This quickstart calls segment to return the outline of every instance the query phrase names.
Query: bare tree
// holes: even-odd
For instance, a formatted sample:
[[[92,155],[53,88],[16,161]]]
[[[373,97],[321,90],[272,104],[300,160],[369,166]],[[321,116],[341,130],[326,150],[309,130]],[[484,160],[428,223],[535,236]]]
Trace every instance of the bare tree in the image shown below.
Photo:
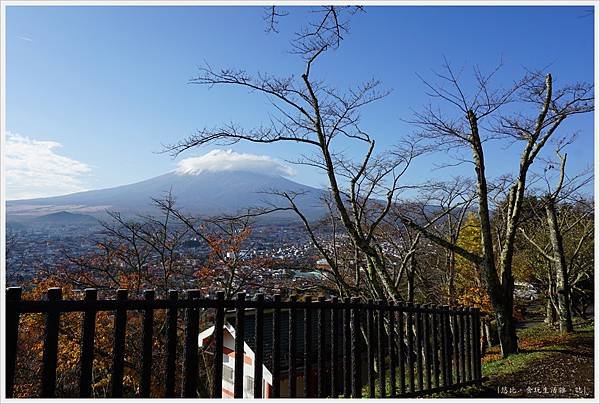
[[[455,177],[447,181],[431,181],[419,187],[418,202],[406,203],[403,208],[398,211],[398,220],[402,221],[409,211],[413,221],[425,223],[424,228],[442,238],[455,245],[457,244],[461,229],[467,213],[471,208],[476,195],[473,191],[474,182],[467,178]],[[456,276],[456,252],[452,249],[444,249],[445,259],[444,284],[448,286],[444,292],[449,304],[456,304],[455,280]]]
[[[380,83],[373,79],[342,93],[311,76],[312,68],[322,54],[333,46],[329,41],[316,34],[317,41],[313,43],[314,35],[307,35],[300,31],[303,47],[301,53],[307,57],[304,72],[298,77],[277,77],[267,74],[251,75],[242,70],[230,69],[215,70],[209,66],[200,69],[200,74],[191,83],[208,86],[229,85],[253,90],[269,98],[277,115],[271,116],[269,125],[248,129],[235,124],[214,128],[206,128],[176,144],[167,146],[165,150],[177,155],[191,148],[211,144],[231,145],[241,141],[263,144],[280,143],[290,143],[310,149],[314,153],[304,154],[294,163],[307,165],[323,171],[327,178],[332,202],[340,221],[353,245],[364,257],[368,279],[374,280],[371,285],[378,298],[400,299],[400,293],[395,287],[388,263],[378,239],[377,231],[392,208],[402,188],[400,179],[412,161],[422,151],[412,142],[408,141],[400,144],[392,150],[382,154],[375,154],[375,138],[360,128],[359,111],[365,106],[385,97],[389,92],[379,89]],[[311,225],[294,202],[296,195],[284,192],[278,193],[287,204],[280,209],[289,209],[297,213],[309,233]],[[356,160],[344,155],[337,147],[350,142],[363,146],[364,153],[361,159]],[[330,263],[334,261],[323,249],[314,244]]]
[[[307,59],[311,58],[325,47],[332,49],[338,48],[343,40],[345,35],[349,33],[350,18],[357,13],[365,11],[362,6],[320,6],[307,8],[309,14],[313,17],[296,32],[291,43],[293,53],[301,55]],[[279,22],[282,18],[288,16],[289,12],[277,6],[272,6],[265,9],[264,18],[267,32],[279,32],[278,28]]]
[[[440,109],[429,105],[424,112],[416,113],[413,123],[421,129],[421,136],[440,150],[451,151],[470,151],[472,157],[460,156],[460,161],[473,164],[476,173],[477,201],[481,226],[482,254],[473,254],[427,230],[409,218],[405,220],[410,226],[421,231],[423,235],[482,267],[487,290],[497,321],[503,356],[507,356],[518,351],[517,339],[513,315],[513,299],[514,281],[512,273],[514,246],[529,170],[550,138],[559,136],[556,131],[564,121],[571,116],[593,110],[593,93],[591,85],[578,83],[557,89],[553,88],[553,79],[550,74],[544,75],[538,72],[528,72],[522,80],[505,90],[494,90],[490,83],[498,69],[487,75],[474,68],[475,85],[471,96],[460,82],[460,76],[445,62],[444,73],[436,75],[442,84],[437,85],[424,81],[430,91],[429,95],[441,100],[458,113],[445,115]],[[486,172],[484,143],[493,139],[499,139],[523,145],[520,160],[514,177],[509,184],[505,218],[499,247],[495,247],[491,220],[490,193]],[[517,113],[501,113],[503,106],[519,103]],[[488,127],[484,122],[492,122]]]
[[[129,217],[120,212],[112,211],[107,212],[111,219],[100,222],[104,229],[104,238],[96,243],[98,251],[89,254],[74,256],[64,252],[70,266],[64,274],[70,282],[81,287],[93,287],[103,289],[111,289],[123,287],[123,279],[130,279],[133,292],[139,294],[143,288],[150,287],[155,288],[164,293],[173,288],[188,287],[195,284],[195,261],[199,261],[200,257],[182,253],[181,246],[189,237],[189,229],[182,226],[178,226],[170,210],[174,205],[174,198],[168,192],[163,199],[154,199],[154,205],[159,208],[160,214],[156,216],[149,215]]]
[[[208,247],[208,255],[206,264],[200,270],[198,276],[204,283],[207,290],[223,290],[226,298],[233,298],[235,294],[253,283],[253,279],[261,269],[260,262],[250,260],[249,253],[252,247],[248,242],[252,227],[251,215],[244,215],[237,217],[198,218],[185,214],[173,204],[169,204],[165,201],[157,201],[163,209],[169,211],[175,221],[182,225],[192,235],[205,243]]]
[[[573,327],[570,297],[571,293],[570,277],[569,275],[585,242],[593,236],[593,225],[589,219],[590,211],[583,210],[578,217],[568,215],[571,220],[568,227],[562,229],[559,218],[561,202],[567,198],[576,199],[579,190],[593,179],[590,169],[572,178],[567,177],[565,171],[567,159],[567,154],[560,151],[563,145],[556,151],[560,161],[558,165],[558,176],[555,187],[550,186],[549,174],[557,164],[550,161],[545,170],[543,178],[546,186],[541,202],[546,216],[539,221],[545,223],[548,233],[550,253],[545,247],[541,247],[521,226],[520,229],[523,235],[527,240],[545,259],[549,261],[554,269],[553,274],[555,281],[550,283],[556,285],[556,303],[553,298],[554,294],[550,295],[550,300],[555,306],[558,312],[560,329],[561,332],[573,332]],[[567,254],[563,240],[566,233],[585,220],[585,228],[577,242],[576,246],[570,257]]]

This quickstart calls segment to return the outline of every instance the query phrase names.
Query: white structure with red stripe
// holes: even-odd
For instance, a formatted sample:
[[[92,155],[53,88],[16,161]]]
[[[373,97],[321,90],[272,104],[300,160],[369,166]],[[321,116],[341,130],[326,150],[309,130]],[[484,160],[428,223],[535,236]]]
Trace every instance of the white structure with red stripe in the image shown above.
[[[235,328],[226,322],[223,329],[223,362],[222,395],[223,398],[234,398],[234,380],[235,376],[234,372],[236,359],[235,354]],[[255,354],[244,341],[244,364],[243,369],[244,373],[243,388],[243,398],[254,398],[254,364]],[[267,398],[271,397],[272,385],[272,375],[268,369],[263,365],[262,397]],[[198,341],[199,346],[205,348],[209,346],[214,346],[214,325],[199,334]]]

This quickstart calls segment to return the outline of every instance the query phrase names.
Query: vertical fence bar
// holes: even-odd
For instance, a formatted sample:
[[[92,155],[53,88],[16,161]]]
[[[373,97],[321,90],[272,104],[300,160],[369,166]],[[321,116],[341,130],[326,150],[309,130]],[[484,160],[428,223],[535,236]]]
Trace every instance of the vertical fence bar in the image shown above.
[[[440,365],[439,343],[438,343],[440,335],[438,317],[439,319],[439,311],[437,307],[434,307],[431,316],[431,323],[432,347],[433,377],[433,387],[437,388],[440,387]]]
[[[217,306],[215,310],[214,331],[214,338],[215,342],[214,346],[213,365],[214,374],[213,379],[213,387],[212,398],[222,398],[223,359],[223,351],[224,305],[225,291],[217,291],[216,298]]]
[[[425,389],[427,390],[431,389],[432,384],[431,381],[431,344],[430,321],[431,305],[427,305],[423,307],[423,319],[424,341],[425,372],[424,376],[425,378]]]
[[[152,350],[153,336],[154,314],[154,308],[148,307],[144,310],[143,325],[142,348],[142,366],[140,379],[140,395],[142,398],[146,398],[150,397],[151,378],[152,368]],[[155,299],[155,290],[144,290],[144,298],[149,304]]]
[[[359,342],[360,326],[360,314],[358,306],[361,300],[357,297],[352,297],[351,322],[351,343],[352,365],[352,398],[359,398],[362,396],[361,387],[361,366]]]
[[[397,360],[395,349],[396,345],[395,338],[395,314],[394,307],[390,306],[388,312],[388,319],[389,323],[388,336],[388,344],[390,363],[390,397],[396,397],[396,372]]]
[[[311,395],[311,378],[310,374],[311,366],[311,334],[312,336],[311,329],[312,322],[311,313],[312,315],[309,305],[311,302],[311,296],[306,296],[304,301],[307,306],[304,309],[304,344],[303,369],[304,375],[303,392],[304,398],[309,398]]]
[[[465,383],[468,379],[466,373],[466,353],[465,346],[466,328],[465,309],[461,308],[459,311],[459,345],[460,363],[460,367],[461,381]]]
[[[475,353],[475,367],[474,365],[475,373],[475,378],[478,382],[481,381],[481,337],[480,333],[481,329],[480,312],[479,308],[474,308],[474,325],[473,327],[475,331],[475,338],[474,338],[476,342],[475,347],[476,348]]]
[[[450,327],[450,306],[444,306],[443,323],[445,342],[444,341],[445,354],[446,364],[445,362],[446,376],[446,386],[450,386],[453,382],[452,367],[452,335]]]
[[[253,390],[254,398],[262,398],[263,396],[262,388],[263,382],[263,355],[264,347],[263,349],[264,317],[264,294],[257,294],[255,299],[256,301],[255,324],[255,355],[254,362],[254,383]]]
[[[293,295],[290,299],[291,306],[289,310],[289,327],[288,331],[289,335],[288,353],[288,397],[292,398],[296,398],[296,308],[297,296]]]
[[[398,351],[399,359],[398,358],[399,366],[400,396],[405,395],[406,391],[406,354],[404,338],[405,334],[404,319],[404,306],[402,303],[398,303],[398,309],[399,343],[399,347]]]
[[[409,390],[411,393],[415,391],[414,374],[414,366],[415,362],[414,345],[413,322],[414,305],[412,303],[408,303],[407,312],[407,316],[406,329],[408,342],[407,351],[408,364],[407,369],[409,377]]]
[[[415,305],[416,314],[415,318],[416,332],[416,353],[417,371],[417,375],[418,389],[423,391],[423,347],[422,306],[420,305]]]
[[[378,307],[377,314],[377,342],[378,360],[377,367],[379,379],[379,383],[380,397],[385,399],[386,395],[385,374],[385,364],[384,341],[385,337],[384,318],[384,303],[382,300],[378,300],[377,303]]]
[[[458,311],[458,308],[454,307],[453,310],[453,314],[451,315],[452,327],[452,336],[453,358],[453,368],[455,376],[454,382],[459,384],[461,380],[460,367],[460,349],[459,345],[460,333],[460,323]]]
[[[280,352],[281,344],[280,340],[281,326],[281,296],[277,294],[273,296],[274,306],[273,317],[272,354],[272,368],[273,370],[272,375],[273,385],[272,383],[273,391],[273,398],[279,398],[281,394],[280,391],[280,366],[281,350]]]
[[[319,306],[317,314],[317,328],[318,326],[317,337],[318,340],[317,345],[317,398],[321,398],[325,397],[325,362],[324,347],[326,343],[325,334],[325,320],[324,311],[325,299],[323,296],[319,296],[318,300]]]
[[[46,398],[51,398],[55,396],[56,380],[57,353],[59,329],[60,313],[53,304],[62,299],[61,288],[48,288],[47,293],[50,309],[46,316],[46,322],[44,342],[43,355],[42,388],[41,397]]]
[[[127,312],[124,305],[128,297],[128,291],[125,289],[117,289],[117,295],[118,307],[115,314],[114,323],[113,360],[112,364],[111,387],[111,396],[114,398],[118,398],[123,396],[123,384],[124,362],[125,340],[126,334]]]
[[[343,377],[344,395],[345,398],[349,398],[351,395],[351,382],[350,339],[350,298],[344,298],[343,321],[343,365],[344,373]]]
[[[374,362],[374,357],[373,342],[375,338],[373,319],[374,312],[372,308],[374,302],[370,298],[368,301],[367,318],[367,329],[368,341],[367,345],[368,367],[368,374],[369,396],[371,398],[375,398],[375,385]]]
[[[467,309],[463,309],[463,328],[465,335],[465,352],[466,374],[465,381],[469,381],[473,380],[473,369],[471,365],[473,358],[473,348],[471,334],[471,322],[473,317],[471,314],[471,308]]]
[[[79,391],[79,396],[82,398],[87,398],[91,397],[92,368],[93,364],[94,350],[95,326],[96,316],[96,309],[85,310],[82,326],[82,333],[80,355],[80,368]],[[85,291],[84,301],[89,302],[93,302],[97,300],[97,289],[87,288]]]
[[[234,383],[234,398],[243,398],[244,376],[244,366],[245,354],[244,350],[245,332],[245,309],[244,305],[245,301],[245,293],[241,292],[237,294],[236,305],[235,343]]]
[[[439,316],[440,345],[440,356],[441,378],[443,386],[448,386],[448,382],[447,355],[447,342],[445,320],[445,311],[447,306],[444,306],[440,309]]]
[[[338,299],[334,296],[331,301],[332,306],[331,311],[331,327],[330,350],[331,359],[330,362],[330,372],[331,394],[331,398],[338,398],[338,379],[336,375],[338,369],[337,360],[337,345],[338,337],[337,333],[338,317],[338,308],[337,310]]]
[[[16,365],[18,342],[19,324],[20,314],[15,306],[21,299],[22,288],[18,287],[10,287],[6,289],[6,366],[5,382],[6,386],[6,394],[7,398],[12,398],[14,394],[14,380]]]
[[[185,331],[183,367],[183,384],[182,393],[184,398],[195,398],[197,395],[198,369],[198,346],[199,316],[198,308],[194,307],[187,307],[185,314]],[[187,290],[187,300],[192,301],[197,300],[200,295],[200,290]]]
[[[177,332],[178,310],[177,306],[178,294],[177,290],[169,290],[168,295],[170,306],[167,311],[166,347],[167,352],[165,382],[165,394],[167,398],[171,398],[175,397],[175,375],[176,365],[177,343]]]

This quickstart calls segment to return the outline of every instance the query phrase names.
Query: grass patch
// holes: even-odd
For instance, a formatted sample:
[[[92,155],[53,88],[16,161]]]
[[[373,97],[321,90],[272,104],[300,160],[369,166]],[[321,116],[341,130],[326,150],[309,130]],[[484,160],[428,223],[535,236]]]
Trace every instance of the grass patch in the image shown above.
[[[593,337],[594,323],[589,321],[575,321],[575,333],[569,334],[561,334],[553,327],[543,323],[527,328],[518,330],[519,347],[520,353],[502,359],[499,346],[495,346],[487,350],[485,355],[482,359],[482,375],[490,380],[482,385],[465,387],[458,389],[440,392],[428,395],[425,397],[438,398],[496,397],[496,389],[490,386],[493,379],[527,370],[535,361],[548,358],[557,353],[554,351],[568,349],[569,344],[584,336],[589,336]],[[385,374],[386,392],[388,396],[391,389],[390,371],[388,367]],[[375,397],[381,397],[379,386],[379,378],[375,377]],[[401,372],[396,368],[396,391],[398,394],[400,383],[399,376]],[[362,397],[369,397],[368,384],[362,387]],[[408,392],[409,379],[406,373],[405,384]],[[417,376],[415,370],[415,386],[417,389]]]
[[[593,333],[594,329],[594,324],[589,322],[581,323],[575,327],[576,334],[561,334],[553,327],[547,324],[541,324],[518,331],[519,347],[521,352],[506,358],[502,358],[500,352],[500,348],[497,346],[490,348],[482,359],[482,376],[491,378],[526,370],[530,365],[534,361],[551,356],[555,350],[566,349],[568,343],[578,337],[583,333]]]
[[[553,353],[549,352],[542,352],[536,351],[534,352],[529,352],[513,355],[506,359],[500,358],[500,354],[492,354],[493,360],[482,363],[482,376],[487,377],[500,376],[521,371],[527,369],[531,362],[550,355]]]

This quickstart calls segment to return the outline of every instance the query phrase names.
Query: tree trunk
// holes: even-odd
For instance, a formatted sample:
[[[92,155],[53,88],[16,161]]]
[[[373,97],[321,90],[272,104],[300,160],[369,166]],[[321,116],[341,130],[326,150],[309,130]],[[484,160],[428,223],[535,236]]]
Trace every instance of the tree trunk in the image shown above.
[[[408,272],[407,270],[407,301],[410,303],[414,303],[414,268],[411,264]]]
[[[518,347],[515,323],[512,314],[512,306],[508,306],[503,310],[496,313],[498,333],[502,353],[503,357],[507,357],[507,356],[518,352]]]
[[[482,261],[481,266],[483,270],[486,288],[491,302],[492,308],[497,320],[498,331],[503,357],[519,352],[518,348],[515,325],[512,314],[513,300],[512,291],[513,285],[510,264],[512,256],[512,240],[508,240],[509,248],[503,250],[500,265],[502,272],[502,283],[500,281],[495,263],[495,258],[488,200],[488,191],[483,150],[481,140],[479,136],[477,119],[473,111],[469,109],[467,116],[471,129],[472,150],[477,178],[479,215],[481,230]]]
[[[556,311],[555,311],[551,296],[549,296],[546,303],[546,310],[545,323],[550,325],[555,323],[556,321]]]
[[[448,250],[448,275],[449,279],[448,286],[448,305],[452,306],[456,305],[457,301],[456,293],[455,288],[455,274],[456,260],[454,251]]]
[[[562,238],[559,227],[557,217],[555,201],[550,197],[545,205],[545,207],[551,244],[553,250],[556,279],[557,305],[559,320],[560,331],[564,333],[573,331],[571,308],[570,301],[570,290],[567,267]]]

